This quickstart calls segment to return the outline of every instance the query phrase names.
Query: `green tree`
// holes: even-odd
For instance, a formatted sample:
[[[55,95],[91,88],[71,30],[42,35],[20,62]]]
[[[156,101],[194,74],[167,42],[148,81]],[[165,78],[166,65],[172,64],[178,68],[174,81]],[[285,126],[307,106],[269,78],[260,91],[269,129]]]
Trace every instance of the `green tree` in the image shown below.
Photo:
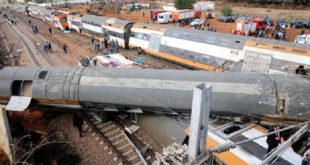
[[[229,7],[223,7],[221,10],[222,15],[227,16],[231,16],[233,12],[233,10]]]
[[[193,7],[194,2],[195,4],[195,0],[174,0],[175,7],[178,9],[192,9]]]

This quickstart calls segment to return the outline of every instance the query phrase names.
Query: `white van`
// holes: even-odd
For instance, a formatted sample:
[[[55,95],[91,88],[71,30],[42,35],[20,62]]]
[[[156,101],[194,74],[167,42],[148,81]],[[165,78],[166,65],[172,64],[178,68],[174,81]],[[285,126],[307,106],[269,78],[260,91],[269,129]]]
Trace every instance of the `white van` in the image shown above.
[[[310,34],[305,34],[307,35],[298,35],[295,39],[295,43],[305,44],[309,44],[310,46]]]
[[[172,13],[170,12],[162,12],[164,13],[160,13],[157,15],[157,19],[158,23],[166,23],[173,22],[172,15]]]

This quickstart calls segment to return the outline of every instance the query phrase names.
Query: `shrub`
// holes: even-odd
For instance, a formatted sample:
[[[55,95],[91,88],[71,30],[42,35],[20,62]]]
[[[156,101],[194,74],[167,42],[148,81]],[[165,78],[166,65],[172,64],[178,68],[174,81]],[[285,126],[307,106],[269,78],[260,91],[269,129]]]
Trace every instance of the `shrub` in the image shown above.
[[[233,10],[229,7],[223,7],[221,10],[222,15],[227,16],[231,16],[233,12]]]

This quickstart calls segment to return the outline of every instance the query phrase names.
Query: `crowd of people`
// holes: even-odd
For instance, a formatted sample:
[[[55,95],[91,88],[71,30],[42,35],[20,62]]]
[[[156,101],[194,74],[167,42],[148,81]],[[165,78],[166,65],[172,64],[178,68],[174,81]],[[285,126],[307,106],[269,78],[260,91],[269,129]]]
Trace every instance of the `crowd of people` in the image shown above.
[[[92,35],[91,39],[91,43],[93,46],[95,51],[101,51],[101,46],[103,49],[103,45],[106,50],[106,54],[115,53],[119,52],[119,44],[117,40],[109,40],[109,38],[106,34],[103,40],[103,44],[102,42],[96,42],[94,37]]]

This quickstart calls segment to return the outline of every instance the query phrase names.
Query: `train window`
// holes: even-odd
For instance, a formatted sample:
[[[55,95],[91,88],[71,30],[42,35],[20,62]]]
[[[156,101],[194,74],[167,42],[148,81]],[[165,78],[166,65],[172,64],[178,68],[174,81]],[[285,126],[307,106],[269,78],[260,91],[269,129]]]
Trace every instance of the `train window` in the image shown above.
[[[237,40],[236,42],[235,40],[235,43],[239,43],[241,42]]]
[[[47,75],[48,71],[41,71],[39,74],[38,78],[41,79],[45,79],[46,75]]]
[[[193,55],[189,55],[188,57],[193,60],[195,60],[197,58]]]
[[[243,124],[234,124],[222,130],[223,133],[227,135],[234,133],[242,129],[246,128],[247,127]]]
[[[201,61],[204,63],[208,63],[210,59],[210,57],[204,56],[201,58]]]
[[[231,49],[231,54],[236,55],[240,54],[239,53],[238,51],[232,50]]]
[[[136,37],[140,39],[143,39],[143,34],[139,33],[137,33]]]

